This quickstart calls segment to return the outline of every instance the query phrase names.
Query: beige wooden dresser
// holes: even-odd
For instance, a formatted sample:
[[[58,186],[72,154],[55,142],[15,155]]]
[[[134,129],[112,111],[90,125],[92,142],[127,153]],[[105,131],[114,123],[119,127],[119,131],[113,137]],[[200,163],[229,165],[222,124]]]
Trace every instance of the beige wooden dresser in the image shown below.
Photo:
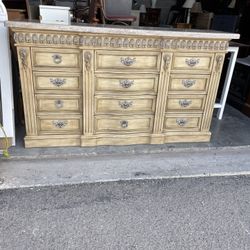
[[[25,147],[81,146],[142,144],[161,144],[171,142],[202,142],[209,141],[211,135],[209,131],[219,80],[229,39],[238,38],[238,34],[211,32],[164,30],[122,28],[118,27],[78,26],[60,26],[21,22],[8,22],[17,48],[23,97],[26,129]]]

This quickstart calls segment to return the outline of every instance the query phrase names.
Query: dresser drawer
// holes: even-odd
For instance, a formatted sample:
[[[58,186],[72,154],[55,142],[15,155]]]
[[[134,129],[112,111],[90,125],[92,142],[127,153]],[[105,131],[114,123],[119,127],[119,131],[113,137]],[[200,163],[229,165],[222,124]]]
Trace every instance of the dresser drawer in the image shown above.
[[[98,133],[116,133],[137,132],[150,132],[152,131],[153,123],[153,116],[145,116],[147,115],[141,116],[102,116],[100,115],[95,117],[95,132]]]
[[[32,63],[34,67],[56,67],[63,68],[61,67],[70,68],[80,68],[80,54],[78,50],[68,49],[57,49],[37,48],[32,48]]]
[[[80,82],[81,82],[79,74],[73,74],[67,73],[67,74],[60,72],[61,73],[49,72],[35,72],[34,71],[33,76],[35,91],[44,90],[53,90],[60,91],[64,90],[75,91],[80,91]]]
[[[36,96],[37,106],[37,112],[75,112],[80,113],[81,109],[81,96],[79,95],[71,95],[67,96],[63,95],[45,95],[47,96],[42,95],[38,95]]]
[[[127,51],[97,51],[96,54],[96,70],[113,70],[111,71],[118,70],[126,71],[137,70],[147,70],[147,72],[151,71],[155,71],[159,69],[160,65],[160,53],[158,52],[149,52]]]
[[[172,70],[177,70],[196,71],[211,71],[213,59],[213,54],[205,53],[176,53],[173,58],[172,65]]]
[[[121,74],[117,75],[113,74],[96,74],[95,79],[95,90],[98,91],[111,91],[123,93],[130,92],[140,92],[140,93],[144,92],[155,93],[157,92],[158,84],[158,76],[154,75],[140,74]]]
[[[166,116],[164,120],[164,130],[175,130],[179,131],[179,130],[183,131],[190,130],[196,131],[200,130],[201,123],[201,119],[202,115],[183,114],[180,115]]]
[[[119,113],[124,113],[124,114],[136,112],[145,113],[151,113],[155,111],[155,97],[153,96],[129,97],[120,97],[114,96],[110,97],[104,96],[96,96],[95,99],[95,109],[96,113],[110,113],[114,112]]]
[[[54,117],[48,116],[38,116],[37,120],[38,122],[38,128],[39,134],[81,134],[82,126],[82,117],[78,116],[72,117],[74,116],[67,116],[63,115],[65,116],[52,116]]]
[[[205,92],[207,88],[209,81],[209,76],[207,75],[185,75],[185,76],[177,74],[173,74],[170,76],[169,91],[196,91]]]
[[[201,111],[204,109],[205,101],[205,95],[169,95],[167,101],[166,112],[177,111],[181,112],[186,110],[191,111]]]

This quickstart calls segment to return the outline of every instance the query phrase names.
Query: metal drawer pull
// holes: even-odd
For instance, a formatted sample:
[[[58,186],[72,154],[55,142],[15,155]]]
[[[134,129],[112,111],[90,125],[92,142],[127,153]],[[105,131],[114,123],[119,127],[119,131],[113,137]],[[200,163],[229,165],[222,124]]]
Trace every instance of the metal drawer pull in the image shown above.
[[[187,124],[187,120],[183,119],[176,119],[176,123],[180,126],[182,127],[186,125]]]
[[[51,78],[50,81],[51,83],[57,87],[61,87],[62,85],[66,83],[66,79],[54,78],[56,79]]]
[[[52,55],[52,56],[54,63],[59,64],[62,62],[62,56],[58,54],[56,54]]]
[[[194,80],[184,79],[186,80],[182,80],[182,85],[183,83],[184,87],[188,88],[192,86],[197,82]]]
[[[186,59],[185,61],[188,66],[193,67],[199,63],[200,61],[200,59],[196,58],[189,58],[191,59]]]
[[[55,107],[59,109],[63,107],[63,101],[61,100],[55,100]]]
[[[184,108],[189,106],[192,102],[193,101],[185,99],[183,100],[179,100],[179,103],[181,107],[185,107]]]
[[[131,58],[129,57],[123,58],[124,57],[120,58],[121,63],[126,66],[130,66],[134,64],[136,62],[136,58]]]
[[[124,121],[120,121],[120,124],[122,128],[127,128],[128,126],[128,121],[122,120]]]
[[[119,104],[121,108],[126,109],[127,109],[133,105],[133,102],[131,101],[119,101]]]
[[[124,88],[129,88],[134,84],[134,80],[120,80],[120,85]]]
[[[58,121],[53,121],[53,124],[55,127],[60,129],[65,127],[67,125],[67,121],[57,120]]]

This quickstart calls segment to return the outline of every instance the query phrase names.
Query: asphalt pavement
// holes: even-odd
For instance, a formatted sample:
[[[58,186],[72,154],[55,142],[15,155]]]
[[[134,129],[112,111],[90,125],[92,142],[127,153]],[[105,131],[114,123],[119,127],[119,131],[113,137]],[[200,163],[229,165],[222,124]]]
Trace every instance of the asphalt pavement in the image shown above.
[[[136,180],[111,182],[90,183],[44,187],[9,189],[0,190],[0,249],[7,250],[52,250],[56,249],[89,250],[133,250],[137,249],[148,250],[177,250],[181,249],[214,250],[250,250],[250,176],[225,176],[223,177],[212,177]]]

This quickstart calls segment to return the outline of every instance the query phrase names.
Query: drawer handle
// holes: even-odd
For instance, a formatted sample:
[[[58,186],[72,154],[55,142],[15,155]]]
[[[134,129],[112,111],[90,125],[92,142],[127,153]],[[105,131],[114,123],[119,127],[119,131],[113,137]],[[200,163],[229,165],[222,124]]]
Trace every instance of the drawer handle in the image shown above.
[[[191,59],[186,59],[185,61],[188,66],[193,67],[197,65],[200,61],[200,59],[196,58],[189,58]]]
[[[55,127],[60,129],[65,127],[67,125],[67,121],[57,120],[58,121],[53,121],[53,124]]]
[[[121,108],[126,109],[127,109],[133,105],[133,102],[131,101],[119,101],[119,104]]]
[[[66,83],[66,79],[54,78],[56,79],[51,78],[50,81],[51,83],[57,87],[61,87],[62,85]]]
[[[58,54],[56,54],[52,55],[52,56],[54,63],[59,64],[62,62],[62,56]]]
[[[126,66],[130,66],[134,64],[136,62],[136,58],[132,58],[128,57],[124,58],[122,57],[120,60],[122,64]]]
[[[194,80],[184,79],[186,80],[182,80],[182,85],[183,83],[184,87],[189,88],[195,84],[197,82]]]
[[[179,103],[181,107],[185,107],[184,108],[189,106],[192,102],[193,101],[185,99],[183,100],[179,100]]]
[[[134,84],[134,80],[120,80],[120,85],[124,88],[129,88]]]
[[[180,126],[182,127],[186,125],[187,124],[187,120],[185,119],[176,119],[176,123]]]
[[[55,107],[59,109],[63,107],[63,101],[61,100],[55,100]]]
[[[120,124],[122,128],[127,128],[128,126],[128,121],[122,120],[124,121],[120,121]]]

